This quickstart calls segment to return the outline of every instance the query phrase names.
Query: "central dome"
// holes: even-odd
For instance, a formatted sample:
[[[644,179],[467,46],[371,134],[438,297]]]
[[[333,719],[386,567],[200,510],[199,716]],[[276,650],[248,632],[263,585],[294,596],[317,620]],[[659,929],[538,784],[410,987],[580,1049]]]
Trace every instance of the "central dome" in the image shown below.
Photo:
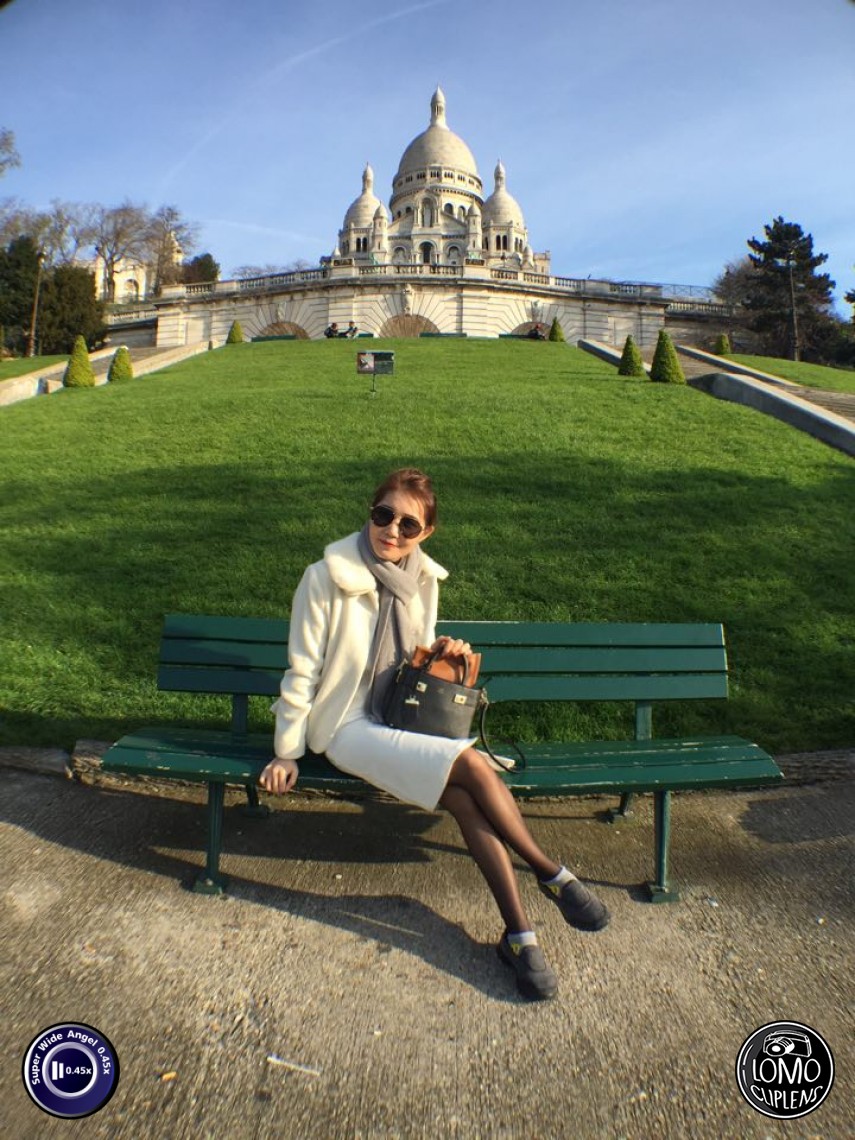
[[[429,127],[412,141],[403,153],[395,179],[434,166],[445,166],[478,177],[474,156],[464,141],[447,126],[445,119],[445,97],[439,86],[431,99],[431,122]]]

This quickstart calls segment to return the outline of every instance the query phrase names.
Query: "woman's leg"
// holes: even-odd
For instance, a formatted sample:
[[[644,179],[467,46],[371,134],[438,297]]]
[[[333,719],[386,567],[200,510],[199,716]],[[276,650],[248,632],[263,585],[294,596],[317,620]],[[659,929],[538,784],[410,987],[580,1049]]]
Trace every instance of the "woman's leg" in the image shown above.
[[[500,840],[509,845],[532,869],[541,880],[551,879],[560,871],[560,864],[549,858],[537,844],[530,832],[509,789],[480,753],[470,747],[458,756],[451,769],[446,788],[460,788],[468,793]]]
[[[455,784],[448,784],[438,803],[454,815],[469,850],[482,873],[496,901],[508,931],[513,932],[527,931],[531,928],[521,902],[515,872],[508,852],[502,840],[491,825],[470,793],[464,788]]]

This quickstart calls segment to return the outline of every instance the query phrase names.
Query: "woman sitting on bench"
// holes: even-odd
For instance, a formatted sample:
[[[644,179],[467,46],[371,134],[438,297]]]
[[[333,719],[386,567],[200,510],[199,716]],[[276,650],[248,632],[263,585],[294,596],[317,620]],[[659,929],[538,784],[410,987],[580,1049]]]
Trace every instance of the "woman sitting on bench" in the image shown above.
[[[422,643],[450,659],[471,651],[467,642],[435,637],[439,583],[448,573],[420,549],[436,528],[436,499],[429,478],[415,468],[393,472],[374,493],[369,519],[360,531],[327,546],[322,560],[309,566],[293,596],[288,662],[275,712],[274,760],[261,772],[260,783],[269,792],[282,794],[296,786],[299,760],[306,750],[325,754],[338,767],[405,801],[431,811],[442,805],[454,818],[497,903],[506,928],[497,946],[500,958],[515,971],[518,991],[529,1000],[551,998],[557,991],[557,978],[547,964],[524,910],[508,846],[536,873],[541,890],[559,906],[566,921],[583,929],[602,929],[610,918],[605,906],[562,865],[547,857],[532,837],[512,795],[487,756],[473,747],[475,740],[422,735],[389,727],[382,717],[384,699],[400,661]]]

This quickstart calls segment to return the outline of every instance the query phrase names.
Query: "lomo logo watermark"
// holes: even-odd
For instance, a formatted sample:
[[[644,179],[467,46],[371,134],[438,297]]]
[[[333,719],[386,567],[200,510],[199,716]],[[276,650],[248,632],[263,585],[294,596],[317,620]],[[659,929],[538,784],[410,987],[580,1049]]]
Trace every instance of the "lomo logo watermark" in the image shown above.
[[[98,1029],[82,1023],[60,1023],[43,1030],[29,1045],[23,1060],[23,1082],[28,1093],[37,1106],[50,1115],[65,1118],[77,1118],[91,1115],[107,1103],[117,1087],[119,1075],[118,1057],[111,1043]]]
[[[814,1029],[796,1022],[782,1021],[767,1024],[754,1031],[741,1046],[736,1065],[736,1077],[742,1095],[755,1110],[769,1117],[791,1119],[806,1115],[816,1109],[828,1095],[834,1079],[834,1058],[825,1040]]]

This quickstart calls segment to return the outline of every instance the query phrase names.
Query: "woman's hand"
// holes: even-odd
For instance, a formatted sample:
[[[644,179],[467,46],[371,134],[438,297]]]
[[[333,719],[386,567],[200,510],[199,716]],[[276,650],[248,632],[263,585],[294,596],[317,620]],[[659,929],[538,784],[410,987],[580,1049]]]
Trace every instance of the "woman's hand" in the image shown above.
[[[284,794],[288,792],[295,786],[299,773],[299,767],[295,760],[288,760],[274,759],[263,770],[258,781],[262,788],[273,794]]]
[[[431,648],[431,653],[438,653],[440,658],[450,658],[457,657],[468,654],[472,652],[471,646],[468,642],[446,636],[442,636],[435,641]]]

